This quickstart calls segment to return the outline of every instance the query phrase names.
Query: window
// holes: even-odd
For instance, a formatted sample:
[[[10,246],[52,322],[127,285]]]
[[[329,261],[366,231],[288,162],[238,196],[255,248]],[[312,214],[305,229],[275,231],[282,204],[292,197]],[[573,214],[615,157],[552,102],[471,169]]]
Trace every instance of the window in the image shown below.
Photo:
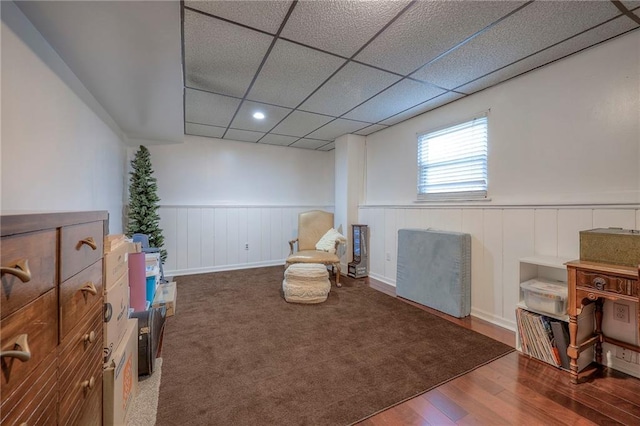
[[[487,194],[487,117],[486,113],[466,122],[435,131],[418,135],[418,200],[457,199],[467,199],[486,198]]]

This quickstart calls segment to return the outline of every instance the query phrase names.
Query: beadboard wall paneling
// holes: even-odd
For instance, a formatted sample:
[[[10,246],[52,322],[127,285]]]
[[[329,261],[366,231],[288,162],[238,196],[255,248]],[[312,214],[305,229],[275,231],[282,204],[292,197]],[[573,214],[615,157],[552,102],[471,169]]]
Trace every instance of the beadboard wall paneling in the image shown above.
[[[515,306],[519,299],[519,258],[532,255],[546,255],[579,258],[579,231],[601,227],[622,227],[628,229],[640,229],[640,208],[624,206],[590,207],[563,206],[555,207],[543,206],[523,207],[513,206],[476,208],[458,207],[415,208],[399,206],[361,206],[359,210],[359,221],[370,226],[370,276],[376,279],[395,286],[397,269],[397,230],[403,228],[426,228],[469,233],[472,237],[472,314],[476,316],[511,329],[515,329]]]
[[[159,210],[160,223],[165,239],[165,247],[168,253],[164,268],[165,276],[174,276],[262,266],[283,264],[289,252],[288,242],[297,236],[297,222],[299,213],[308,210],[319,209],[333,212],[333,206],[161,206]]]

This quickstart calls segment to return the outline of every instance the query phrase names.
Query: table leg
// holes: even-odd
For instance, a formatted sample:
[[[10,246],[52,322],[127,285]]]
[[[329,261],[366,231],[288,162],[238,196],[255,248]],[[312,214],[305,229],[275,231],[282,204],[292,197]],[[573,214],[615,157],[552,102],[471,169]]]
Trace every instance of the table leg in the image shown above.
[[[595,348],[595,356],[597,364],[602,364],[602,326],[604,298],[597,298],[595,302],[595,334],[599,337],[596,343]]]
[[[570,359],[570,365],[571,381],[574,385],[578,383],[578,366],[579,348],[576,341],[577,339],[578,326],[577,319],[577,315],[569,315],[569,325],[570,343],[568,348],[567,353]]]

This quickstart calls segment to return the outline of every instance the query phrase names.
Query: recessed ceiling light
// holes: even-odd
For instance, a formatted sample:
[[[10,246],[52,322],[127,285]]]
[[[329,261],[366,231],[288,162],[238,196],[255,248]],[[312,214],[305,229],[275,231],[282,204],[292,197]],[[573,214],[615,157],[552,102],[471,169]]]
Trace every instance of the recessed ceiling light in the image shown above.
[[[257,112],[253,114],[253,117],[256,119],[261,120],[265,118],[265,115],[261,112]]]

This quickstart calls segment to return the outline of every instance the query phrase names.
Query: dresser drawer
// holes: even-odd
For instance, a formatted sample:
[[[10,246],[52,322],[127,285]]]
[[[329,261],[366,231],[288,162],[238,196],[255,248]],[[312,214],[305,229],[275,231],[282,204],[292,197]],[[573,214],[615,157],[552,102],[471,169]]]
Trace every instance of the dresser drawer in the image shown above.
[[[96,304],[91,310],[69,334],[62,342],[58,349],[59,369],[59,375],[61,378],[71,374],[68,372],[76,369],[79,362],[86,354],[93,351],[95,346],[103,347],[103,312],[102,305]],[[101,363],[101,359],[94,362]]]
[[[60,253],[61,261],[60,266],[61,270],[60,277],[61,281],[64,281],[76,274],[102,257],[103,251],[104,226],[102,221],[63,227],[60,230],[60,241],[61,239]]]
[[[23,361],[15,357],[3,356],[1,366],[2,370],[0,388],[0,394],[4,396],[11,394],[44,359],[56,348],[58,342],[57,301],[56,292],[54,288],[11,315],[1,320],[0,325],[0,346],[3,353],[9,351],[22,352],[28,349],[16,345],[16,341],[21,341],[21,336],[26,339],[30,356],[27,360]]]
[[[86,405],[91,403],[98,395],[101,404],[102,394],[102,345],[95,345],[80,358],[67,365],[59,364],[59,386],[61,390],[60,394],[59,411],[59,425],[78,424],[77,420],[83,413]],[[102,414],[102,409],[94,415],[101,418]]]
[[[88,268],[77,274],[60,285],[60,341],[64,340],[67,335],[84,316],[98,303],[101,309],[102,303],[103,286],[102,283],[102,258]]]
[[[35,425],[55,425],[57,420],[57,401],[58,397],[57,378],[57,365],[54,350],[15,390],[11,395],[3,395],[2,401],[0,425],[19,425],[26,424],[30,426]]]
[[[54,287],[56,280],[56,230],[46,231],[15,235],[2,238],[0,245],[0,263],[3,268],[1,278],[1,295],[0,310],[1,318],[4,318]]]
[[[578,287],[581,287],[623,295],[638,297],[638,281],[612,275],[604,274],[600,273],[578,270],[576,272],[576,283]]]

